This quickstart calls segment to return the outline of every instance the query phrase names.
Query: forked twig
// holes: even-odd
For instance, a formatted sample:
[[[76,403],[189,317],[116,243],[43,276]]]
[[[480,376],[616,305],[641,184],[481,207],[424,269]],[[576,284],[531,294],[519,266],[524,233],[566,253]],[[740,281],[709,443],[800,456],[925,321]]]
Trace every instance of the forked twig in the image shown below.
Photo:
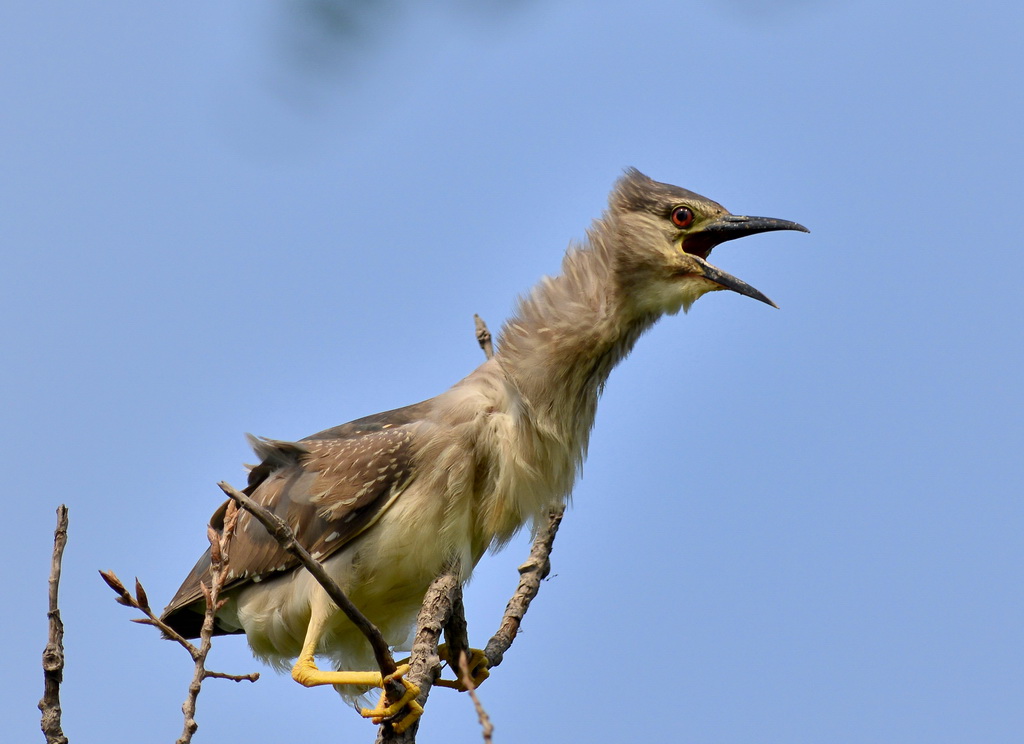
[[[211,548],[210,584],[200,583],[206,603],[206,610],[200,634],[200,645],[195,660],[194,676],[189,686],[189,693],[182,708],[185,719],[183,733],[175,744],[188,744],[198,727],[194,717],[197,699],[203,681],[212,675],[223,679],[226,675],[213,675],[205,669],[205,662],[212,644],[216,612],[224,605],[224,600],[220,600],[220,592],[228,577],[229,548],[238,520],[238,509],[233,503],[228,505],[225,515],[223,530],[219,536],[213,528],[208,526],[208,537]]]
[[[146,616],[132,621],[156,627],[168,638],[175,641],[189,653],[195,664],[194,673],[188,689],[188,694],[182,708],[184,719],[183,734],[177,739],[176,744],[189,744],[198,726],[194,718],[197,698],[204,680],[211,678],[256,682],[260,674],[234,675],[206,670],[205,662],[211,648],[216,613],[225,603],[218,597],[227,577],[228,552],[238,517],[238,508],[231,504],[225,516],[223,532],[219,536],[212,528],[208,528],[211,555],[210,584],[201,584],[206,606],[198,647],[186,639],[161,620],[151,609],[147,595],[140,581],[136,579],[134,596],[129,593],[117,576],[112,572],[99,571],[100,575],[118,596],[118,603],[138,610]]]

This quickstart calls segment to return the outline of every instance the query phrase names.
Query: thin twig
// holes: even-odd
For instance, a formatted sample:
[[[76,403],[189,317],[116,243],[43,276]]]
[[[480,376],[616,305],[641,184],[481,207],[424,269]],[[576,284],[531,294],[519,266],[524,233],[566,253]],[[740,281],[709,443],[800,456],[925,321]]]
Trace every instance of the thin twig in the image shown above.
[[[186,699],[182,706],[184,717],[184,726],[182,735],[175,744],[189,744],[199,724],[194,719],[197,699],[204,680],[211,677],[231,679],[229,675],[210,672],[205,668],[206,659],[212,646],[212,639],[215,628],[216,612],[224,605],[220,598],[220,592],[228,576],[228,568],[230,544],[238,521],[238,508],[233,502],[228,505],[225,515],[223,529],[219,536],[212,527],[208,527],[208,537],[210,544],[211,565],[210,570],[210,584],[200,583],[206,603],[198,651],[193,657],[195,661],[194,673]]]
[[[491,744],[493,735],[494,727],[476,692],[476,687],[471,676],[468,664],[468,654],[463,650],[458,656],[458,661],[459,676],[474,704],[482,730],[482,734],[485,744]]]
[[[334,603],[365,636],[371,645],[383,678],[393,674],[397,668],[388,645],[380,631],[352,602],[316,559],[297,541],[293,532],[284,521],[242,492],[238,491],[225,482],[219,482],[219,487],[236,503],[254,516],[278,542],[281,547],[299,560],[325,590]],[[389,701],[401,699],[405,689],[400,682],[394,680],[385,688]]]
[[[454,593],[460,585],[458,565],[452,565],[432,582],[425,595],[417,620],[417,628],[412,647],[410,659],[410,671],[405,677],[420,688],[419,703],[425,705],[430,689],[440,670],[440,659],[437,652],[439,639],[452,613]],[[378,732],[377,744],[410,744],[414,743],[419,724],[418,720],[406,730],[398,733],[389,722],[381,726]]]
[[[237,675],[207,670],[206,670],[204,672],[204,679],[210,678],[219,679],[224,679],[230,681],[240,682],[244,681],[255,682],[260,678],[260,674],[256,672],[244,675]]]
[[[188,689],[188,694],[182,706],[184,722],[182,735],[176,740],[176,744],[189,744],[198,726],[194,718],[197,698],[204,680],[210,678],[256,682],[260,674],[235,675],[207,670],[204,666],[212,644],[216,612],[224,605],[218,596],[227,577],[228,550],[237,520],[237,508],[232,504],[226,515],[223,533],[219,537],[213,529],[208,529],[208,535],[211,545],[211,585],[200,584],[207,603],[198,647],[183,637],[158,617],[151,609],[147,595],[140,581],[136,578],[134,597],[113,572],[99,571],[103,579],[118,596],[118,603],[136,609],[146,616],[132,621],[156,627],[168,638],[175,641],[186,650],[194,661],[194,675]]]
[[[475,328],[475,332],[477,340],[487,359],[492,358],[494,354],[492,336],[484,320],[478,314],[474,314]]]
[[[144,591],[140,592],[142,588],[141,582],[136,578],[136,585],[137,599],[130,594],[114,572],[100,570],[99,574],[104,581],[115,593],[119,595],[116,601],[120,604],[138,610],[147,617],[131,619],[136,623],[156,627],[169,639],[179,643],[190,655],[194,661],[198,652],[198,648],[163,622],[151,609]]]
[[[68,511],[66,506],[62,504],[57,508],[57,524],[54,535],[54,546],[52,555],[48,594],[49,603],[48,616],[49,621],[48,640],[43,653],[42,662],[44,673],[44,694],[37,707],[42,712],[41,728],[46,738],[47,744],[67,744],[68,740],[61,728],[60,685],[62,681],[64,664],[63,627],[58,602],[58,595],[63,553],[67,541]]]
[[[513,643],[528,607],[539,591],[541,582],[550,573],[550,554],[556,534],[564,513],[564,507],[557,507],[550,512],[548,523],[539,530],[533,542],[529,558],[519,567],[520,579],[519,585],[507,605],[500,627],[484,649],[490,667],[497,667],[503,659],[504,654]]]
[[[164,622],[152,611],[140,581],[136,578],[136,591],[138,599],[134,597],[129,593],[115,573],[101,570],[99,574],[111,589],[119,595],[117,602],[142,612],[146,617],[131,619],[136,623],[156,627],[169,640],[175,641],[187,651],[194,661],[199,653],[199,648],[193,644]],[[242,680],[259,677],[258,673],[252,675],[226,675],[228,678]]]

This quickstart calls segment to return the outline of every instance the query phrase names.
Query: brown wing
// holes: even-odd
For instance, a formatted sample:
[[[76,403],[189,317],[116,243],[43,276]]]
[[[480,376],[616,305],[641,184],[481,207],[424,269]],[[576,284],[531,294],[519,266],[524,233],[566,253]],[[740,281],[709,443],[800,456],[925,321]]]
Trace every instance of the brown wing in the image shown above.
[[[250,438],[262,462],[251,470],[246,493],[283,519],[293,529],[299,542],[321,561],[370,527],[411,481],[412,425],[407,420],[394,424],[373,417],[355,422],[296,443]],[[292,569],[298,564],[250,514],[241,514],[229,551],[229,576],[224,592]],[[210,555],[207,549],[164,611],[163,619],[183,636],[197,637],[204,608],[200,583],[209,581]],[[214,514],[210,523],[217,531],[222,530],[227,501]],[[218,634],[241,631],[220,628]]]

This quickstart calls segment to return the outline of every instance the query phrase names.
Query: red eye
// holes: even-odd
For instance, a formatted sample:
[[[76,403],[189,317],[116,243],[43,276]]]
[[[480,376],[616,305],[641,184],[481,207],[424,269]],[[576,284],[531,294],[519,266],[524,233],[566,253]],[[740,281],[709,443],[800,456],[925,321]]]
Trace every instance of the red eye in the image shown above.
[[[671,215],[671,219],[674,225],[680,228],[685,228],[690,226],[694,220],[694,215],[691,209],[681,206],[674,209]]]

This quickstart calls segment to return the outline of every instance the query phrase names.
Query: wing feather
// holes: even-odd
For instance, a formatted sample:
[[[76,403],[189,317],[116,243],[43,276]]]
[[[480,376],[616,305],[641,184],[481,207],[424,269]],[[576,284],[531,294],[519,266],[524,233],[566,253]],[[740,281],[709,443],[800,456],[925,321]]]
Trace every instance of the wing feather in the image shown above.
[[[378,416],[366,419],[367,426],[356,426],[362,419],[295,443],[250,437],[261,463],[251,469],[246,493],[289,524],[301,544],[319,561],[328,557],[370,527],[406,488],[412,477],[413,439],[411,421],[389,424]],[[298,563],[249,513],[241,514],[229,551],[229,577],[223,592],[294,569]],[[163,619],[184,635],[198,635],[203,609],[200,583],[210,581],[210,557],[207,549],[164,611]],[[218,532],[222,530],[227,501],[213,515],[210,524]],[[220,629],[220,633],[240,631]]]

